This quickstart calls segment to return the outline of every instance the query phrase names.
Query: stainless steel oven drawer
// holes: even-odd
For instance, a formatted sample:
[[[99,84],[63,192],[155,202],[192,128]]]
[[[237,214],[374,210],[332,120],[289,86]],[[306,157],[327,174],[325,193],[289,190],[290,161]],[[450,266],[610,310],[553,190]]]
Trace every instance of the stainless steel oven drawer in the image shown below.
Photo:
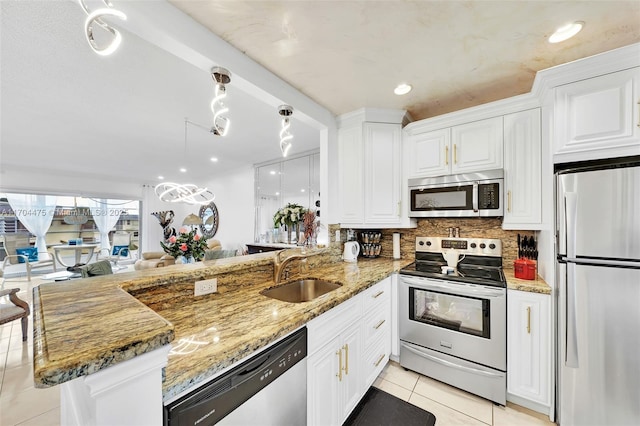
[[[483,366],[406,342],[400,341],[400,365],[406,368],[488,399],[502,405],[506,405],[506,373],[498,370]]]

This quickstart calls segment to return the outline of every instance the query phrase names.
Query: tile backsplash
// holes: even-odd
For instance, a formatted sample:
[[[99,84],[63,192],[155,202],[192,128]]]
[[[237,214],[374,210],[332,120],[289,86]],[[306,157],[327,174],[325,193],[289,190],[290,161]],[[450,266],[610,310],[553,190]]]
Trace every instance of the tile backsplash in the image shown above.
[[[512,268],[517,256],[517,234],[532,236],[534,231],[517,231],[505,230],[501,229],[502,218],[430,218],[428,219],[418,219],[417,228],[387,229],[381,229],[382,234],[381,243],[381,257],[392,257],[393,253],[392,246],[392,235],[396,232],[401,233],[401,257],[405,259],[413,259],[415,255],[415,236],[431,236],[448,237],[448,227],[459,227],[461,238],[484,238],[501,239],[503,247],[503,267]],[[330,225],[331,242],[335,242],[335,230],[340,229],[339,225]],[[341,241],[346,241],[347,230],[341,228]]]

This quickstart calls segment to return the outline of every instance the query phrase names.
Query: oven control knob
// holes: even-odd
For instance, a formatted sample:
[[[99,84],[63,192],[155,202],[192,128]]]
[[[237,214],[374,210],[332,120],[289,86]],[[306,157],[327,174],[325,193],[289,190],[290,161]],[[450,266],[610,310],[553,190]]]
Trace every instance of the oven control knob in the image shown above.
[[[477,245],[475,244],[477,243],[471,243],[470,246],[472,249],[475,249]]]
[[[492,243],[489,245],[489,248],[493,250],[494,249],[496,248],[496,245]]]
[[[424,244],[424,241],[419,241],[418,245],[419,244],[421,246],[425,245]]]
[[[482,243],[481,242],[480,247],[481,249],[485,249],[486,248],[486,244]]]
[[[427,241],[426,245],[427,243],[427,246],[431,246],[432,245],[431,241]]]

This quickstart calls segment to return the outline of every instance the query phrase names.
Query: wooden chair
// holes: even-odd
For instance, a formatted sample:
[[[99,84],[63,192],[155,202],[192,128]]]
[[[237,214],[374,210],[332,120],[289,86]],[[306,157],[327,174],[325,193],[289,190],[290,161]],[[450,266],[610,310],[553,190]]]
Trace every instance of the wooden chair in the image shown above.
[[[39,257],[45,255],[42,253],[38,253],[38,260],[29,260],[29,256],[24,254],[19,254],[17,251],[24,248],[30,248],[30,234],[25,232],[19,232],[21,233],[7,234],[0,235],[6,255],[2,265],[2,270],[6,272],[5,270],[8,265],[15,265],[21,263],[25,264],[27,275],[27,280],[31,282],[31,273],[32,269],[52,266],[55,273],[56,270],[56,265],[52,256],[48,253],[46,253],[48,259],[42,259]]]
[[[29,305],[15,294],[20,290],[17,288],[10,289],[0,290],[0,298],[9,295],[10,304],[6,304],[0,303],[0,325],[17,319],[21,319],[22,331],[22,340],[27,341],[28,325],[28,317],[30,313]]]

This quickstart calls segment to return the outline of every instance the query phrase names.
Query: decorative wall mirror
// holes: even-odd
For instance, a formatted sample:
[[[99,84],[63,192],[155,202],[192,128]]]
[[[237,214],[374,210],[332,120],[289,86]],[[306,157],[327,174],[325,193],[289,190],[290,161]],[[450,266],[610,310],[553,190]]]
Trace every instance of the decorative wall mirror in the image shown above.
[[[200,225],[200,230],[203,236],[207,239],[213,238],[217,231],[218,227],[219,220],[217,207],[214,202],[202,206],[199,211],[199,215],[202,221],[202,225]]]

